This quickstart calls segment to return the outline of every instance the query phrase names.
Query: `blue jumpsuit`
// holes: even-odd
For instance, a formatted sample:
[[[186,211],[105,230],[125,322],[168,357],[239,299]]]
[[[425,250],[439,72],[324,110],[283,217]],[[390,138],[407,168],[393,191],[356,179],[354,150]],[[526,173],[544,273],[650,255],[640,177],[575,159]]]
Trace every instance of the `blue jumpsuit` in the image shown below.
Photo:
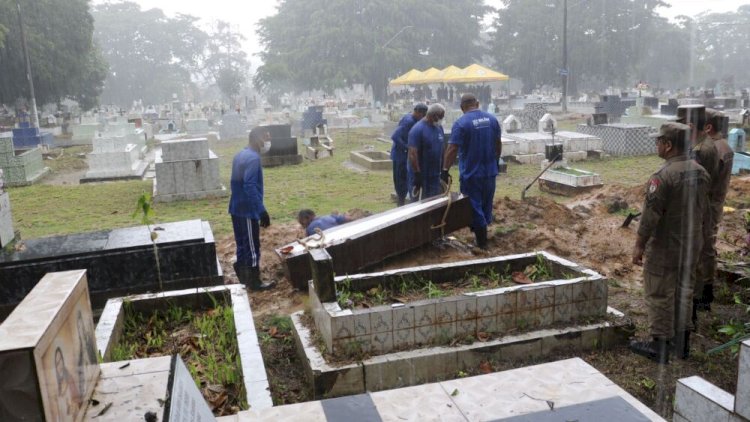
[[[263,203],[264,190],[263,185],[263,177],[260,154],[247,146],[234,157],[230,182],[231,194],[228,211],[232,218],[234,234],[236,243],[237,263],[244,266],[253,267],[259,267],[260,260],[259,217],[266,210]]]
[[[418,152],[418,161],[422,178],[422,198],[427,198],[444,193],[440,181],[440,174],[442,167],[444,136],[444,132],[442,126],[432,124],[423,119],[414,125],[409,133],[408,140],[408,146],[411,148],[416,148]],[[409,179],[413,180],[413,170],[410,162],[408,166]]]
[[[472,228],[486,228],[492,221],[492,211],[495,188],[495,180],[498,173],[495,144],[501,135],[501,128],[496,118],[492,115],[477,109],[466,113],[454,123],[449,143],[457,145],[459,150],[458,154],[460,178],[460,191],[469,197],[473,211]]]
[[[322,232],[333,227],[337,226],[346,222],[346,217],[343,215],[328,215],[315,218],[306,228],[306,235],[310,236],[314,234],[316,228],[320,228]]]
[[[408,147],[407,145],[409,132],[414,125],[418,120],[410,114],[406,114],[400,120],[396,129],[392,135],[393,145],[390,156],[392,161],[393,179],[395,191],[401,203],[406,196],[408,191],[409,185],[407,178]]]

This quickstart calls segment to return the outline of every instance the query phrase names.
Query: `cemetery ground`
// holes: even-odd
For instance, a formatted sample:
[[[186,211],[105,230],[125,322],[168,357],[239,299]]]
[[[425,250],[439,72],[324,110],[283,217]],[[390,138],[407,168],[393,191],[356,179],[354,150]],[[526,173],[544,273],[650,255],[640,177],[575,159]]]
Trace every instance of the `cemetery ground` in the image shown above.
[[[540,166],[509,164],[508,172],[498,178],[495,208],[496,222],[490,227],[489,256],[544,250],[591,268],[609,278],[609,304],[633,320],[640,336],[646,333],[646,313],[641,284],[641,269],[630,264],[630,255],[635,239],[636,221],[627,228],[619,228],[628,212],[641,208],[643,184],[663,161],[654,155],[645,157],[611,158],[573,163],[573,167],[601,174],[605,187],[575,198],[558,197],[540,192],[536,185],[529,190],[526,201],[520,201],[521,190],[540,172]],[[295,217],[300,208],[313,208],[319,216],[336,211],[361,215],[388,210],[396,205],[391,201],[392,183],[390,171],[369,172],[349,164],[349,151],[371,149],[388,152],[390,145],[376,140],[380,130],[371,129],[331,130],[336,149],[333,157],[291,166],[264,169],[266,203],[273,225],[261,232],[263,277],[282,280],[274,291],[249,294],[268,371],[275,404],[309,400],[294,351],[288,314],[307,308],[306,294],[295,292],[283,278],[282,266],[272,250],[304,234]],[[52,158],[44,161],[53,170],[41,184],[9,189],[15,226],[23,239],[138,225],[139,220],[131,216],[141,193],[151,191],[151,180],[77,184],[78,175],[86,170],[85,146],[51,151]],[[620,347],[613,350],[589,352],[580,357],[663,416],[670,416],[676,379],[697,374],[733,394],[736,390],[737,360],[729,350],[709,355],[706,351],[730,339],[718,329],[734,321],[747,321],[745,306],[735,304],[735,297],[748,304],[750,292],[735,284],[719,283],[712,314],[701,313],[698,332],[692,337],[693,353],[689,360],[675,360],[663,368]],[[227,198],[155,204],[155,222],[160,223],[200,218],[209,221],[216,237],[217,252],[229,284],[236,281],[231,262],[235,254],[231,223],[227,210]],[[726,204],[738,209],[726,215],[721,226],[719,248],[725,258],[740,259],[737,253],[744,235],[744,209],[750,208],[750,179],[735,177]],[[383,262],[376,270],[472,259],[484,256],[453,248],[442,249],[429,245]],[[212,142],[211,148],[221,159],[221,177],[228,188],[232,156],[247,144],[245,140]],[[489,361],[457,377],[523,366],[536,362]],[[466,229],[451,234],[466,244],[473,242],[473,235]],[[545,360],[571,357],[563,351]],[[450,170],[457,183],[457,167]]]

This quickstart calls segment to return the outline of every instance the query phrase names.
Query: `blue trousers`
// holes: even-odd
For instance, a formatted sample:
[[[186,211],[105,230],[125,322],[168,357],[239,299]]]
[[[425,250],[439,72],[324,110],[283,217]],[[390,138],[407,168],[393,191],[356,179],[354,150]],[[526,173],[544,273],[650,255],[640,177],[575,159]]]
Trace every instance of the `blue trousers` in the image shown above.
[[[404,199],[407,195],[409,185],[407,179],[407,161],[405,157],[402,159],[398,158],[394,158],[392,162],[393,168],[393,177],[394,187],[397,195],[399,199]]]
[[[493,202],[496,184],[496,177],[473,177],[466,179],[461,178],[460,185],[460,189],[461,193],[469,197],[472,208],[472,229],[487,227],[492,221]]]
[[[236,248],[237,261],[238,265],[259,268],[261,252],[259,234],[259,220],[250,218],[240,217],[232,215],[232,219]]]

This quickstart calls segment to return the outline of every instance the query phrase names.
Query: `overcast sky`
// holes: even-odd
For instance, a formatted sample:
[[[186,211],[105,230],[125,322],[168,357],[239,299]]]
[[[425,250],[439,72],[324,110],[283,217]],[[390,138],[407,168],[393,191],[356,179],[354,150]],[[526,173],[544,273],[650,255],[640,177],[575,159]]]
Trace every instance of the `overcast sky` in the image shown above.
[[[242,33],[246,37],[245,48],[252,55],[261,50],[255,32],[256,25],[259,19],[274,14],[276,10],[277,0],[254,0],[245,2],[234,0],[133,0],[144,8],[159,8],[169,15],[180,13],[193,15],[201,18],[206,23],[216,20],[223,20],[229,22],[235,30]],[[669,18],[679,15],[694,16],[704,12],[721,12],[734,11],[743,4],[750,4],[750,0],[664,0],[673,6],[669,8],[659,8],[658,12]],[[501,0],[486,0],[489,4],[497,7],[501,5]],[[253,71],[259,63],[256,56],[251,57]],[[569,7],[573,7],[578,2],[588,0],[569,0]],[[103,3],[105,0],[95,0],[95,3]]]

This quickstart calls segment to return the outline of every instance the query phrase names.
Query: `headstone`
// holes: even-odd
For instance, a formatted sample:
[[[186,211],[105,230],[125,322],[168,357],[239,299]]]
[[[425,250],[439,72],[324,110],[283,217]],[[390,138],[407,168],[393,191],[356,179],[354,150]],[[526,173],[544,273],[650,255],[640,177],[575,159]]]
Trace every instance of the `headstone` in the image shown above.
[[[0,384],[0,420],[6,421],[33,420],[60,421],[81,421],[99,376],[92,309],[89,301],[87,280],[85,269],[55,273],[48,273],[0,326],[0,371],[3,375]]]
[[[4,191],[4,181],[3,170],[0,168],[0,248],[3,248],[13,240],[15,235],[12,223],[12,218],[10,205],[9,194]]]
[[[512,133],[520,131],[522,126],[521,122],[515,115],[511,114],[504,119],[502,123],[502,128],[504,133]]]
[[[551,114],[547,113],[539,120],[538,125],[538,132],[553,132],[557,130],[557,122],[555,118]]]
[[[208,140],[203,138],[163,141],[161,150],[156,152],[155,161],[155,170],[156,176],[153,187],[153,197],[155,201],[165,202],[179,200],[190,200],[209,197],[218,197],[227,196],[228,192],[221,182],[219,171],[219,158],[208,147]]]
[[[39,146],[32,147],[25,149],[16,149],[9,132],[5,133],[0,133],[0,169],[4,170],[5,186],[22,186],[29,185],[37,181],[49,172],[49,168],[44,166],[42,152]]]
[[[27,123],[19,123],[19,128],[13,128],[12,130],[14,147],[20,149],[25,148],[27,149],[45,145],[49,147],[53,146],[54,142],[54,138],[50,132],[40,132],[39,128],[32,127]]]
[[[607,114],[605,113],[593,113],[592,116],[592,121],[593,125],[607,124],[608,123]]]
[[[205,134],[209,131],[209,127],[207,119],[190,119],[185,121],[185,126],[186,132],[190,135]]]
[[[87,160],[89,168],[81,182],[92,181],[99,181],[109,179],[141,178],[148,167],[148,163],[140,159],[141,155],[143,151],[138,144],[130,143],[126,136],[111,136],[107,137],[98,137],[93,140],[93,152],[87,155]]]
[[[735,128],[729,131],[729,135],[727,139],[730,146],[734,152],[744,152],[745,148],[746,134],[744,130],[739,128]]]
[[[247,129],[245,125],[241,120],[241,116],[234,112],[223,114],[220,130],[220,134],[221,140],[240,139],[245,138]]]
[[[167,399],[164,408],[163,422],[212,422],[216,420],[197,386],[188,369],[179,355],[173,355],[172,360],[167,391]]]

